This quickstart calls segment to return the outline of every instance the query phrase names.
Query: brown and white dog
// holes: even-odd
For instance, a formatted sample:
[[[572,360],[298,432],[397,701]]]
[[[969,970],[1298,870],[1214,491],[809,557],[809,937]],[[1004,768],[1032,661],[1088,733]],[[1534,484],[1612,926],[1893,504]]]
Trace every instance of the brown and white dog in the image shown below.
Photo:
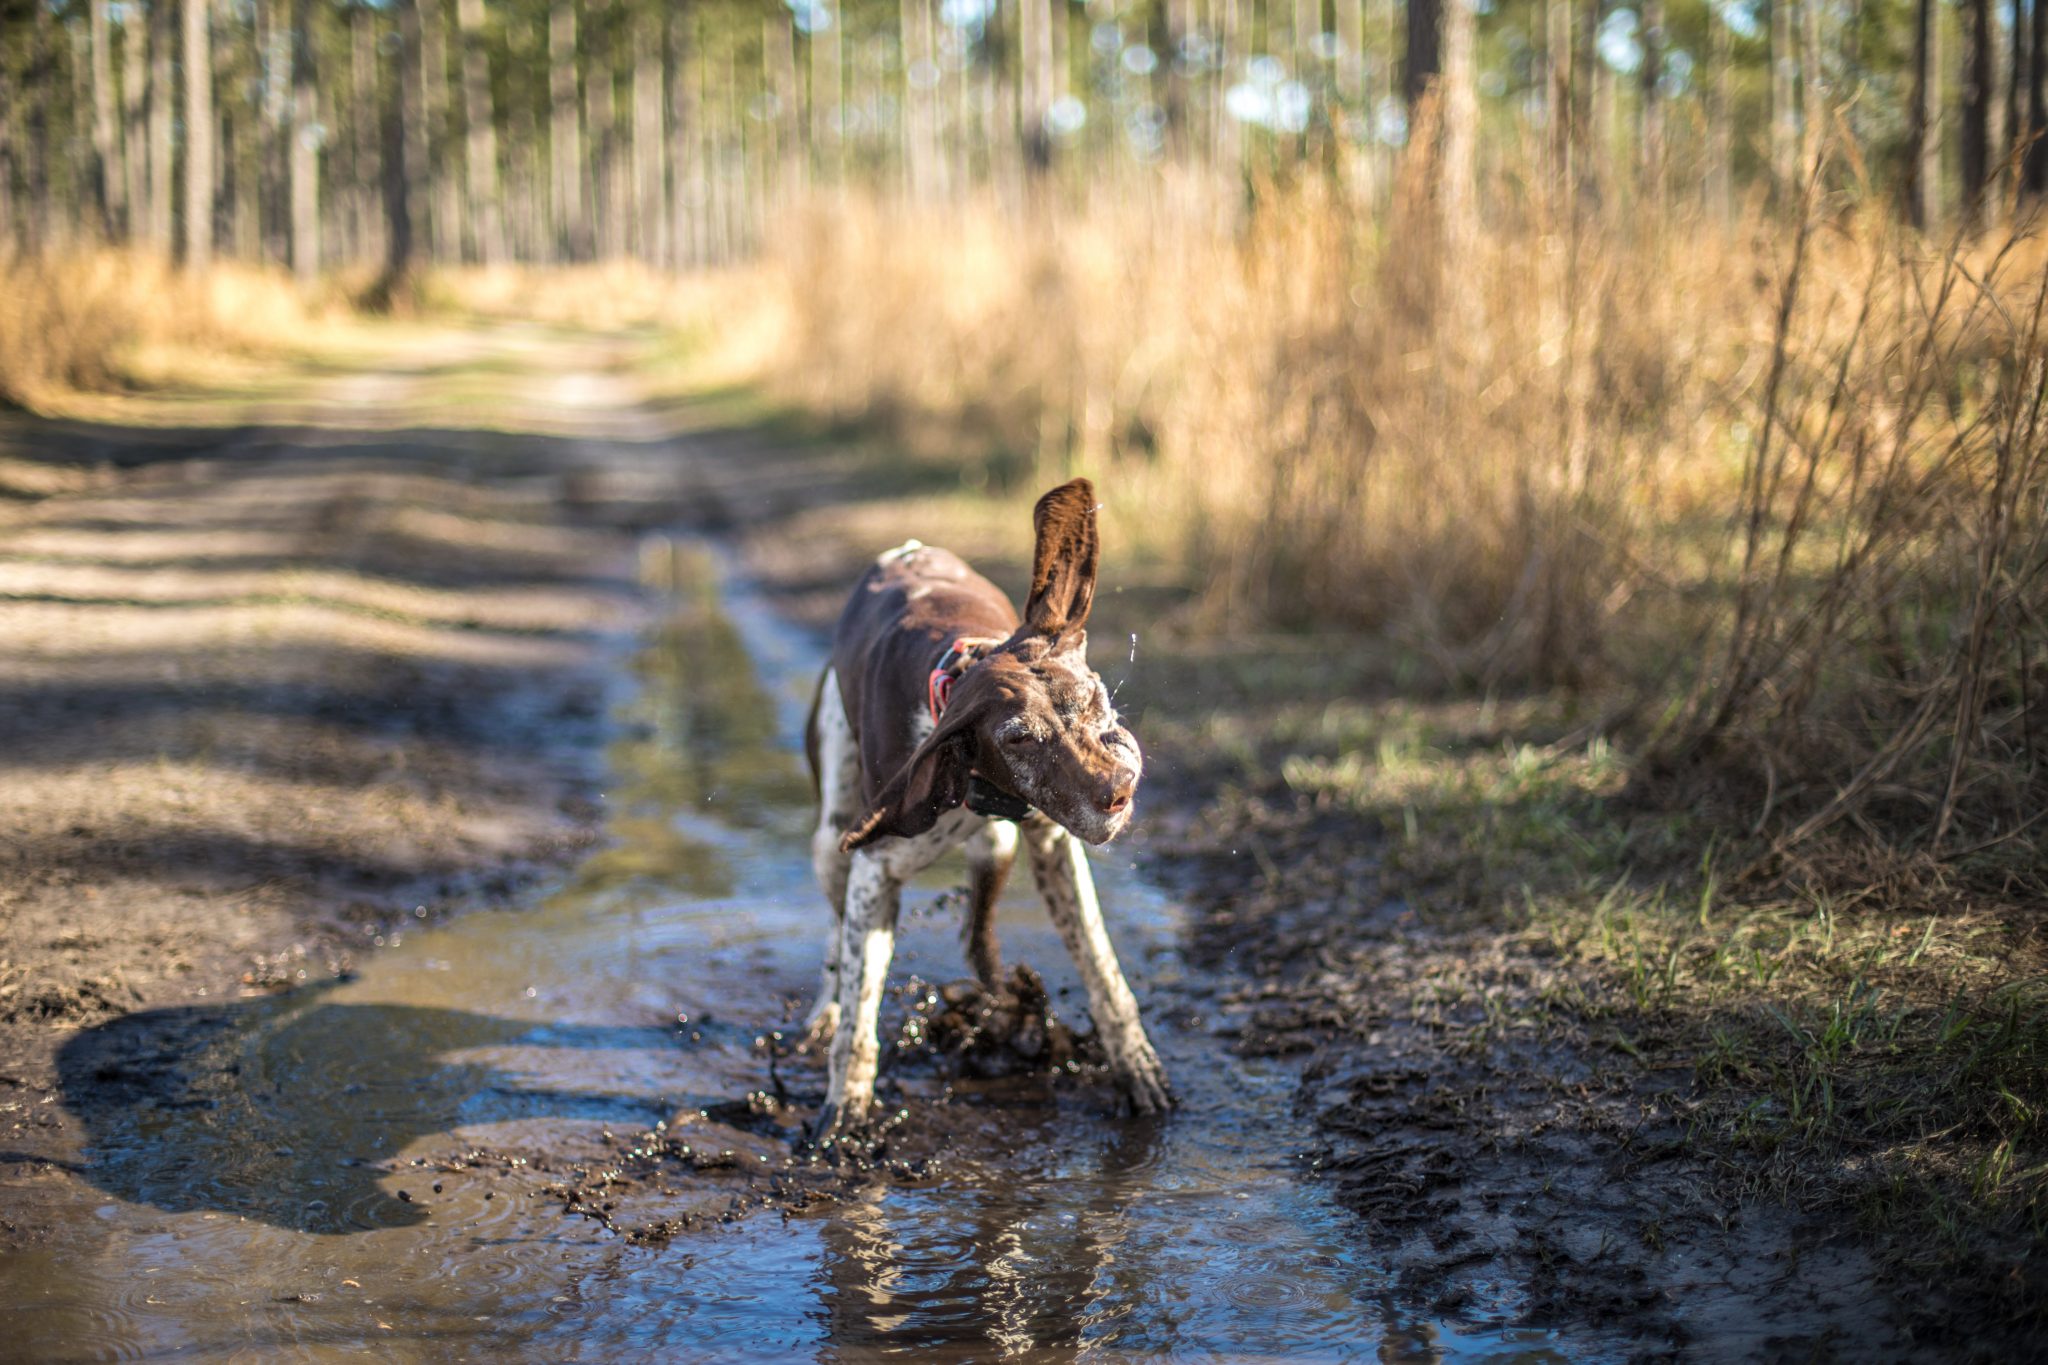
[[[1080,478],[1048,492],[1034,508],[1037,548],[1023,621],[1003,593],[954,554],[912,542],[882,555],[864,574],[843,612],[807,729],[807,748],[821,804],[812,864],[836,918],[808,1036],[830,1044],[830,1079],[815,1135],[863,1122],[872,1103],[879,1059],[877,1017],[891,957],[902,886],[945,852],[964,843],[971,875],[967,954],[980,981],[995,988],[1001,967],[992,918],[1021,836],[1051,918],[1079,970],[1112,1073],[1133,1111],[1153,1114],[1171,1105],[1166,1079],[1106,932],[1082,844],[1105,844],[1129,824],[1142,763],[1136,740],[1119,722],[1101,678],[1085,663],[1085,627],[1095,591],[1099,552],[1094,489]]]

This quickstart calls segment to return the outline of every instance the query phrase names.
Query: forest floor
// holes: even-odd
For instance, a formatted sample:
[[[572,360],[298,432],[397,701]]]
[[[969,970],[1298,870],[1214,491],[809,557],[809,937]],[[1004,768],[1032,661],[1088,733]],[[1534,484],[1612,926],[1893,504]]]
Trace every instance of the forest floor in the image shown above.
[[[207,395],[132,395],[82,418],[0,417],[0,1070],[0,1143],[17,1166],[60,1136],[53,1057],[75,1030],[148,1005],[266,993],[341,974],[411,923],[507,902],[593,845],[603,804],[596,783],[626,646],[646,619],[635,556],[643,531],[682,527],[721,536],[783,613],[823,628],[860,562],[909,534],[959,549],[1015,589],[1029,545],[1017,498],[988,498],[940,467],[774,421],[743,394],[663,393],[664,360],[649,340],[498,326],[382,333],[372,355],[334,357]],[[1122,565],[1112,544],[1093,630],[1097,660],[1148,749],[1151,812],[1138,839],[1156,874],[1189,908],[1190,955],[1238,983],[1232,1010],[1209,1024],[1246,1055],[1297,1056],[1322,1144],[1310,1163],[1411,1295],[1451,1318],[1472,1301],[1513,1301],[1530,1324],[1618,1332],[1640,1356],[1715,1359],[2021,1358],[2039,1347],[2048,1295],[2032,1204],[1959,1198],[1972,1177],[1934,1138],[1879,1137],[1857,1105],[1892,1104],[1902,1131],[1948,1095],[1897,1057],[1901,1027],[1944,995],[1971,1002],[1933,1073],[2037,1064],[2035,998],[1996,992],[2041,978],[2041,943],[2024,929],[1959,916],[1908,934],[1901,919],[1716,899],[1670,907],[1645,887],[1687,887],[1714,840],[1711,818],[1632,804],[1604,751],[1550,755],[1532,737],[1571,728],[1558,698],[1475,699],[1429,693],[1381,645],[1353,639],[1219,637],[1176,627],[1185,587],[1160,566]],[[1755,956],[1745,993],[1699,965],[1717,951]],[[1978,1030],[2010,998],[2008,1037]],[[1764,1000],[1773,979],[1812,991]]]

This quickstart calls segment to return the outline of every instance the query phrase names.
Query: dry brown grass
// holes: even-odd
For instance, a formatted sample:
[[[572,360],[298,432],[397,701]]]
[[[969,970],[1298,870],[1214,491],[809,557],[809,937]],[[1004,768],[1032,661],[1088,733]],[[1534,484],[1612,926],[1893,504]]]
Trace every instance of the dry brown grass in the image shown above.
[[[73,394],[162,384],[217,356],[275,354],[305,342],[310,331],[338,313],[338,296],[306,297],[280,272],[225,262],[198,279],[147,253],[102,249],[0,259],[0,403],[40,409]]]
[[[1114,538],[1179,563],[1215,624],[1337,626],[1384,632],[1424,655],[1447,677],[1485,689],[1562,685],[1603,698],[1592,728],[1623,735],[1667,773],[1709,773],[1784,868],[1816,833],[1858,826],[1888,851],[1946,875],[1988,849],[2023,853],[2042,831],[2021,825],[2042,803],[2048,721],[2038,702],[2048,601],[2039,245],[2031,238],[1947,244],[1905,234],[1865,207],[1817,198],[1789,224],[1752,212],[1729,224],[1678,211],[1559,215],[1528,207],[1447,249],[1427,214],[1406,207],[1377,222],[1319,179],[1236,200],[1198,185],[1163,182],[1151,198],[1019,211],[992,198],[932,209],[861,196],[821,202],[772,247],[753,295],[784,318],[766,383],[833,420],[877,423],[959,465],[964,482],[1023,491],[1068,472],[1091,472],[1109,491]],[[2042,891],[2007,858],[1985,873],[2014,893]]]

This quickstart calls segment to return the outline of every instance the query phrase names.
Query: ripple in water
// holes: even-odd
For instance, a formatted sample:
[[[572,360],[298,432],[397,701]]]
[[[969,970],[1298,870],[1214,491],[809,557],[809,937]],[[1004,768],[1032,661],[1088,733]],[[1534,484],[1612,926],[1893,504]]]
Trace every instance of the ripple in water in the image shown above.
[[[1307,1307],[1311,1300],[1307,1291],[1298,1279],[1271,1272],[1252,1272],[1224,1276],[1218,1282],[1218,1288],[1225,1299],[1239,1309],[1274,1312]]]

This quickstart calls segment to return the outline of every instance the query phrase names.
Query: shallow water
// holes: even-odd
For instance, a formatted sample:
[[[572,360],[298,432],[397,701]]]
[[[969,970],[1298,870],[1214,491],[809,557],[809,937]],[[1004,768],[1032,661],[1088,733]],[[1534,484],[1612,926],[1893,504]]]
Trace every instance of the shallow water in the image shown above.
[[[1287,1062],[1237,1058],[1213,1031],[1230,1013],[1212,982],[1178,957],[1176,910],[1112,848],[1096,859],[1113,933],[1183,1105],[1165,1122],[1116,1119],[1102,1091],[1074,1078],[949,1083],[929,1067],[900,1066],[897,1093],[941,1154],[929,1179],[860,1182],[792,1217],[766,1209],[646,1246],[572,1215],[542,1187],[572,1170],[606,1170],[624,1136],[674,1118],[673,1135],[773,1170],[788,1146],[697,1114],[773,1084],[762,1037],[785,1025],[813,989],[827,916],[808,873],[806,782],[796,748],[818,652],[688,547],[653,557],[678,606],[622,675],[607,797],[614,840],[533,905],[394,933],[350,980],[272,996],[146,1012],[85,1032],[64,1049],[62,1100],[89,1134],[79,1169],[49,1173],[33,1193],[57,1233],[0,1263],[0,1355],[16,1358],[320,1359],[365,1351],[400,1360],[849,1359],[899,1352],[923,1359],[1561,1359],[1544,1334],[1489,1323],[1482,1307],[1453,1324],[1404,1305],[1350,1220],[1301,1175],[1308,1128],[1290,1112],[1296,1077]],[[908,895],[894,980],[963,976],[955,918],[933,903],[959,870],[947,863]],[[1000,920],[1007,960],[1036,966],[1065,1010],[1081,1013],[1073,974],[1020,869]],[[725,1210],[746,1173],[709,1171],[655,1182],[631,1195],[619,1222]],[[816,1063],[785,1058],[777,1072],[798,1097],[823,1088]]]

